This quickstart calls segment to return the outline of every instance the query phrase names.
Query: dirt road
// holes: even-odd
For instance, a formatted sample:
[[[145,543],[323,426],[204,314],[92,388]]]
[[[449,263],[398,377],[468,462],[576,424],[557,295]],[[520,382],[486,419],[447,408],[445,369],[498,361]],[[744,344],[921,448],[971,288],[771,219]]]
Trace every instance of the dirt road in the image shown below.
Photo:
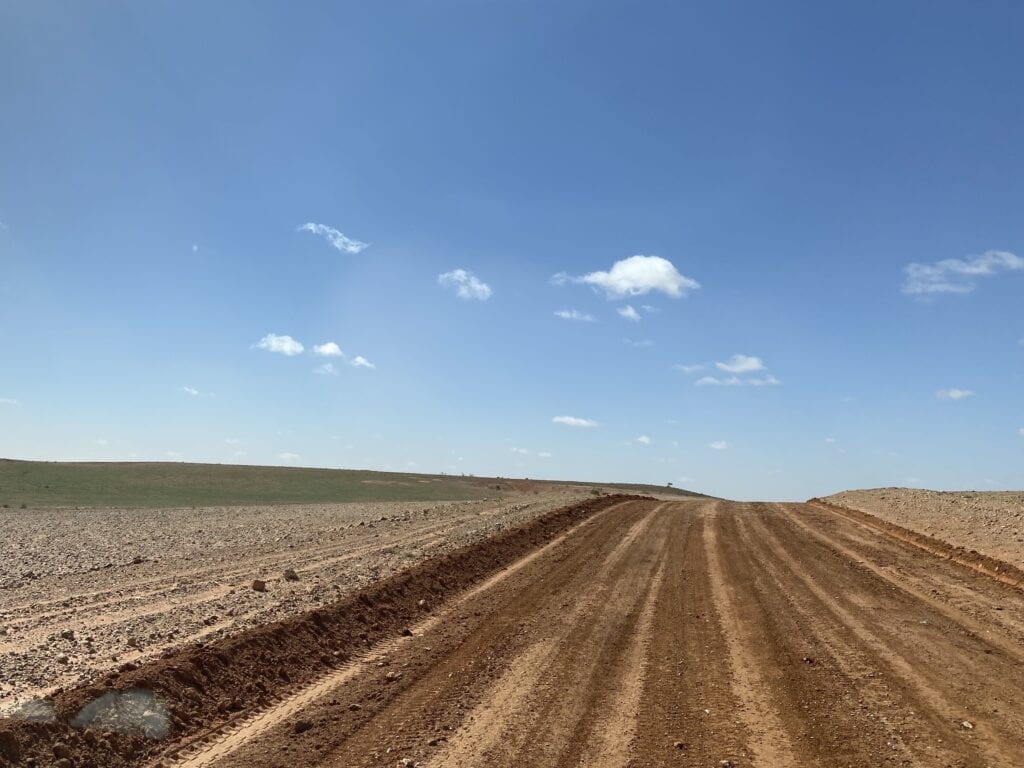
[[[616,766],[1024,766],[1024,593],[910,547],[856,522],[808,505],[630,501],[598,513],[542,549],[441,608],[402,638],[387,642],[259,714],[162,757],[162,765],[229,768],[276,766]]]

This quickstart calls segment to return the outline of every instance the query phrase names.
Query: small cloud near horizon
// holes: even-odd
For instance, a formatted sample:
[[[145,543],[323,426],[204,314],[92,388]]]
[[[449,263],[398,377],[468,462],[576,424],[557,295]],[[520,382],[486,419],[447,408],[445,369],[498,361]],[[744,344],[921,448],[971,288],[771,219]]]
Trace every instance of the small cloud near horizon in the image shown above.
[[[731,445],[726,441],[723,440],[713,441],[714,442],[709,443],[709,446],[712,450],[721,451],[728,449]]]
[[[596,427],[599,425],[596,421],[588,419],[569,416],[557,416],[552,418],[552,422],[572,427]]]
[[[305,349],[304,345],[300,342],[288,335],[279,335],[272,333],[265,336],[252,347],[287,356],[295,356],[301,354]]]
[[[974,396],[975,392],[971,390],[955,388],[948,389],[943,389],[936,392],[936,397],[941,400],[949,400],[956,401],[968,398]]]

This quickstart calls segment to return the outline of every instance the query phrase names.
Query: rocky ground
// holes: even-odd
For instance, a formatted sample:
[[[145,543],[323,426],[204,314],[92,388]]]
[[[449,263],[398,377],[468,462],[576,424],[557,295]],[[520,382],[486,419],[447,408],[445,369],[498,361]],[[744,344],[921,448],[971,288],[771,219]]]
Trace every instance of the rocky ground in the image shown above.
[[[942,492],[902,488],[883,488],[843,492],[827,497],[825,501],[869,513],[896,524],[934,537],[954,545],[977,551],[1024,569],[1024,492]]]
[[[12,709],[22,701],[82,682],[112,668],[141,663],[179,645],[213,639],[242,628],[258,625],[317,607],[423,559],[481,539],[582,497],[578,491],[530,493],[502,499],[429,505],[417,502],[173,509],[0,509],[0,711]]]

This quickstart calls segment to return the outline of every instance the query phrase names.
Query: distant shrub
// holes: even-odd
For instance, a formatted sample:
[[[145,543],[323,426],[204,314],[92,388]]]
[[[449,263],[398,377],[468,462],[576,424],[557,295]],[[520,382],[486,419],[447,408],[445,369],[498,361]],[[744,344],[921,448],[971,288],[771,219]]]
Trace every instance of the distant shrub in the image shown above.
[[[603,493],[602,489],[598,488],[595,488],[591,489],[591,494],[599,496],[603,494]]]

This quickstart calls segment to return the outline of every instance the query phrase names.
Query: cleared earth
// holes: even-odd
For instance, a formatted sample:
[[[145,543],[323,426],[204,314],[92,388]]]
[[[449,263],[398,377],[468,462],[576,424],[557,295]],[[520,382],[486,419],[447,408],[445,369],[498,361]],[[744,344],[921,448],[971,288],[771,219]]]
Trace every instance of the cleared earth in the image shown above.
[[[1021,589],[923,550],[854,517],[809,504],[744,504],[713,500],[672,501],[617,497],[551,512],[514,529],[415,567],[328,609],[180,652],[53,699],[56,723],[9,723],[0,741],[39,761],[67,759],[60,765],[267,766],[901,766],[1024,766],[1024,594]],[[85,731],[63,725],[91,695],[148,690],[167,703],[170,731],[162,742],[123,732],[127,726],[93,717]]]
[[[946,492],[904,488],[881,488],[847,491],[826,497],[826,501],[872,514],[897,525],[906,526],[954,545],[996,557],[1024,570],[1024,492],[1015,491],[995,492],[962,491]]]
[[[295,505],[185,509],[0,510],[0,714],[24,699],[42,696],[58,687],[78,684],[127,663],[139,664],[173,647],[205,641],[316,608],[429,557],[475,542],[583,496],[579,492],[552,491],[470,502]],[[251,589],[256,578],[266,583],[265,592]]]

